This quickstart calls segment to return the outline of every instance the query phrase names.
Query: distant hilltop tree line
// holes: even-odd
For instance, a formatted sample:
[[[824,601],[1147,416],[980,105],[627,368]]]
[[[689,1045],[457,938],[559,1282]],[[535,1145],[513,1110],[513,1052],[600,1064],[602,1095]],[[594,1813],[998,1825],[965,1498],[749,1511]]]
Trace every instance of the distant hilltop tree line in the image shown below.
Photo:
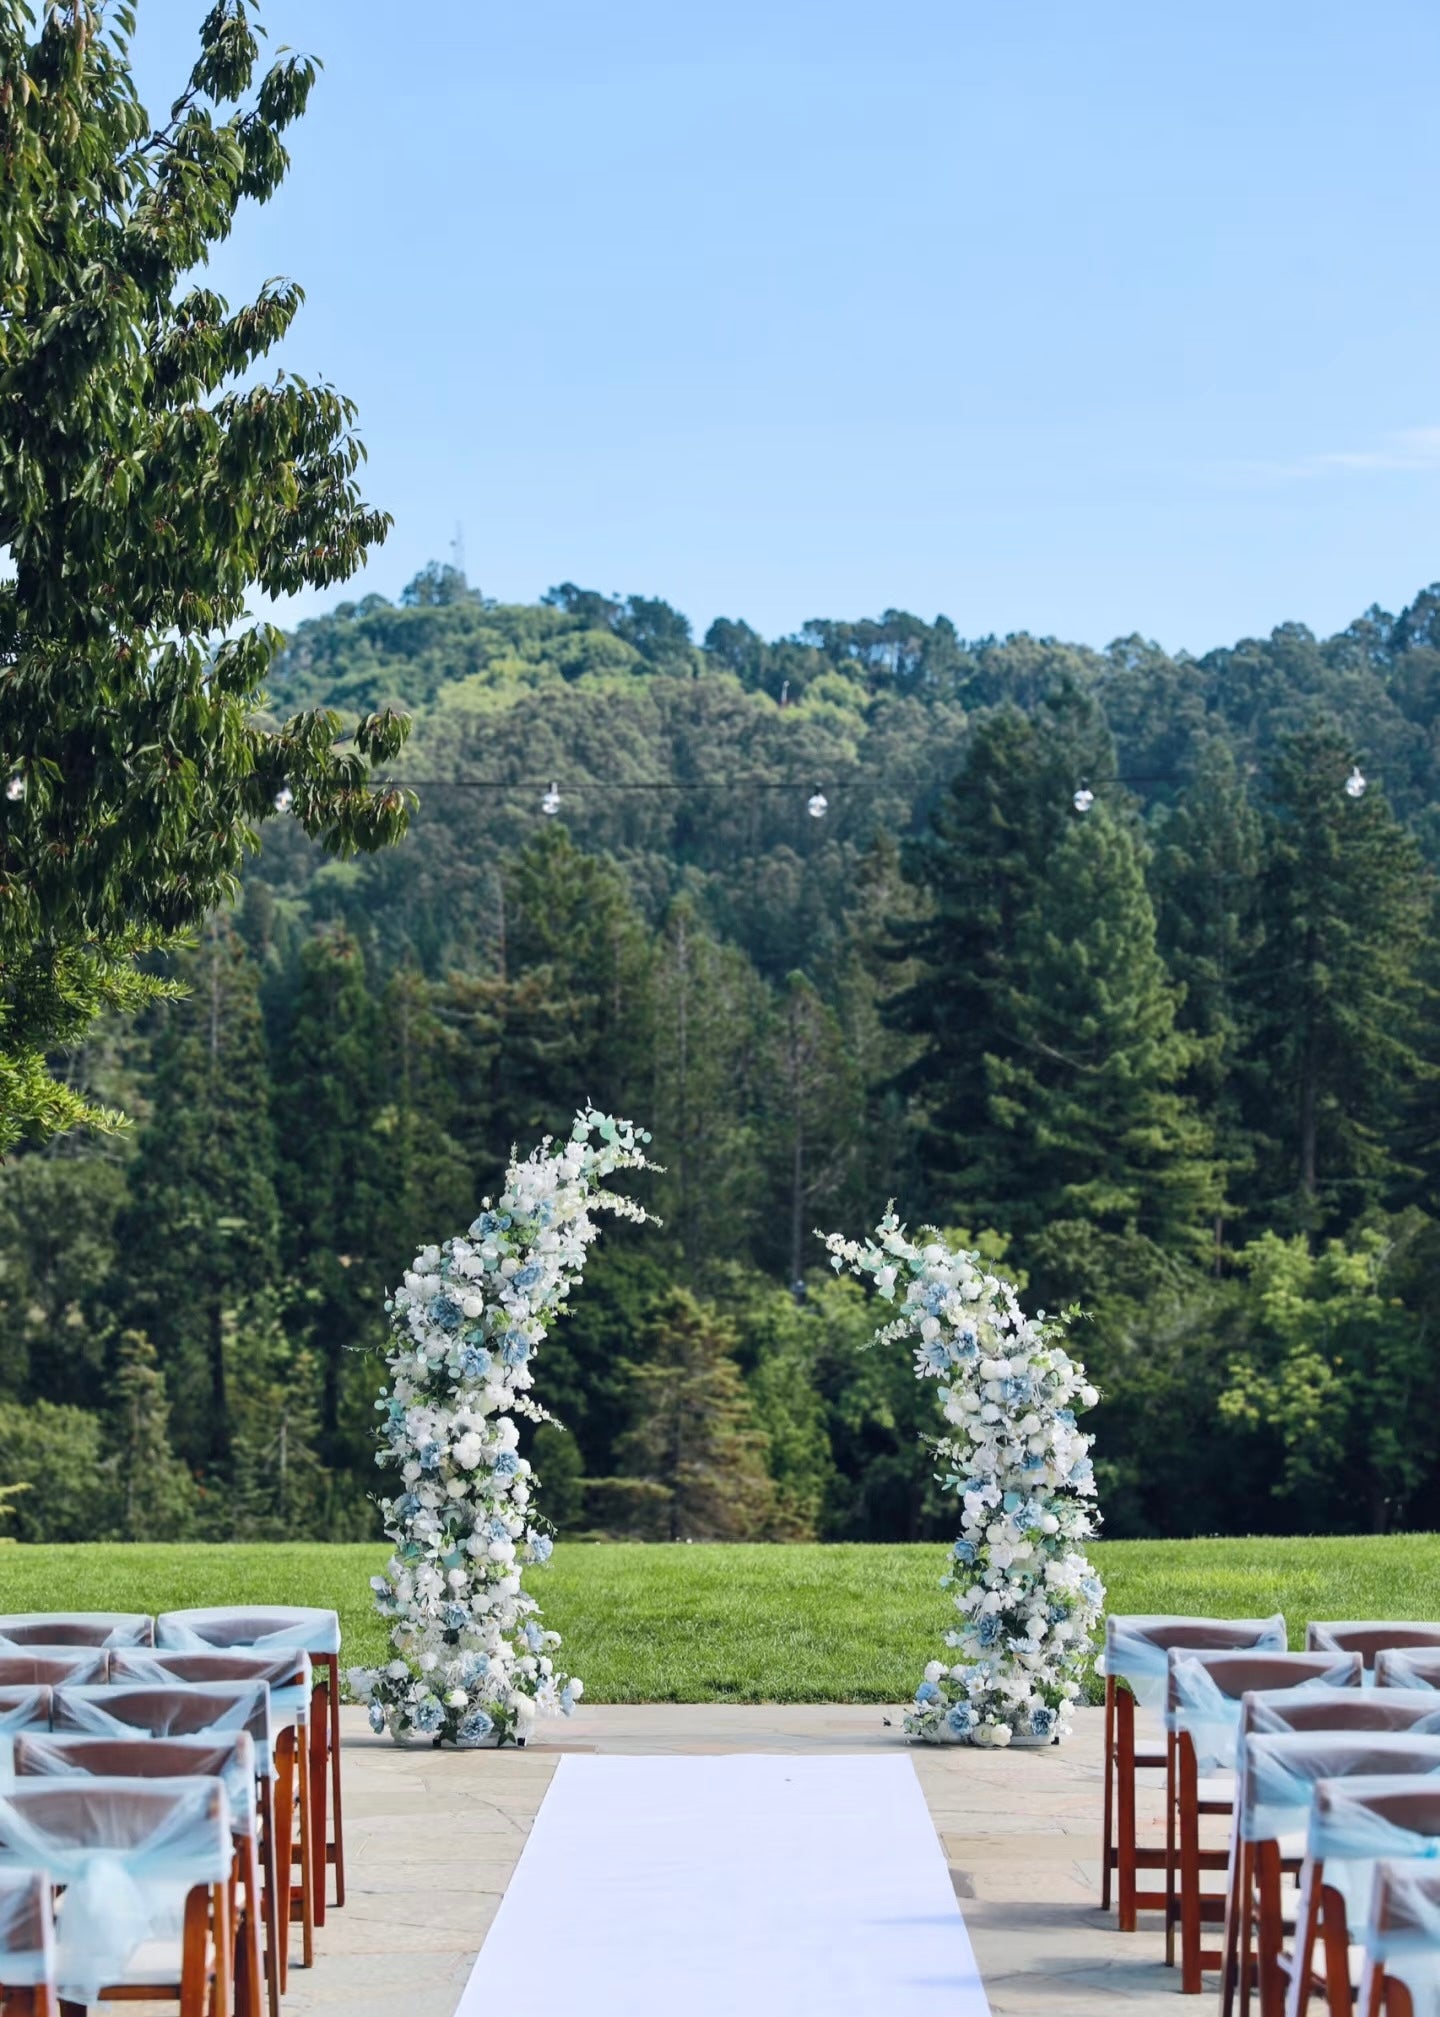
[[[272,706],[410,713],[411,738],[386,771],[418,796],[404,843],[346,861],[275,819],[239,896],[170,969],[187,990],[56,1058],[68,1084],[135,1117],[130,1133],[61,1136],[0,1169],[0,1481],[23,1478],[15,1534],[367,1534],[381,1298],[419,1241],[468,1222],[506,1157],[590,1098],[651,1126],[664,1173],[648,1181],[664,1230],[608,1235],[584,1300],[544,1349],[540,1393],[570,1431],[541,1430],[548,1511],[562,1532],[734,1538],[918,1538],[944,1531],[908,1367],[861,1348],[871,1322],[852,1286],[827,1274],[813,1228],[870,1224],[888,1199],[1001,1255],[1042,1306],[1079,1305],[1081,1346],[1100,1387],[1096,1460],[1110,1533],[1377,1529],[1440,1520],[1440,1163],[1434,859],[1440,828],[1440,590],[1321,641],[1298,626],[1193,660],[1132,640],[1101,652],[1025,637],[965,643],[946,622],[816,623],[773,645],[740,623],[715,623],[699,648],[667,603],[559,587],[536,606],[497,606],[433,567],[394,605],[372,596],[301,626],[275,659]]]

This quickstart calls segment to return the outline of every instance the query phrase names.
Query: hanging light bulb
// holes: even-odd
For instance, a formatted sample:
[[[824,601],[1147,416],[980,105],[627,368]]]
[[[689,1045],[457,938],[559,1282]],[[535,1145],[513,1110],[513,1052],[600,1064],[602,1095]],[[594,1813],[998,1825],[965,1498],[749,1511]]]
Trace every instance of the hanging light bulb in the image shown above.
[[[294,793],[288,785],[283,785],[275,797],[274,802],[276,811],[281,814],[287,814],[291,809],[294,802]]]
[[[1359,800],[1364,794],[1367,788],[1367,781],[1358,765],[1354,765],[1345,782],[1345,792],[1353,800]]]
[[[1076,812],[1082,815],[1088,812],[1093,805],[1095,798],[1095,793],[1084,782],[1073,794],[1073,804]]]
[[[22,801],[26,794],[26,785],[24,777],[19,773],[15,773],[8,780],[6,787],[6,799],[12,803]]]
[[[810,817],[817,819],[823,818],[828,811],[828,800],[818,786],[807,801],[807,811]]]
[[[541,812],[548,817],[552,817],[559,812],[561,801],[561,797],[556,784],[553,780],[541,800]]]

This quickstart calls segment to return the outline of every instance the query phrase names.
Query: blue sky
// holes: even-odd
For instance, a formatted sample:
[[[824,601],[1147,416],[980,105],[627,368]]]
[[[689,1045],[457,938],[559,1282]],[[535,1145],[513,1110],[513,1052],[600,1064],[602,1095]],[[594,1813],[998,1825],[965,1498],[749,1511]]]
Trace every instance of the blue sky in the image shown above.
[[[464,0],[445,9],[374,0],[265,0],[270,38],[313,50],[326,64],[282,194],[247,217],[213,268],[232,301],[268,274],[293,275],[309,297],[283,361],[354,396],[370,456],[366,490],[397,522],[357,588],[394,595],[429,557],[447,558],[459,523],[470,580],[501,599],[531,599],[555,581],[666,596],[703,628],[722,613],[778,635],[813,617],[944,610],[967,636],[1024,629],[1100,644],[1134,630],[1197,651],[1295,618],[1328,632],[1375,601],[1396,609],[1440,572],[1440,266],[1435,257],[1440,13],[1431,0],[1207,0],[1205,7],[1138,0],[606,0]],[[205,0],[141,0],[136,63],[152,111],[166,104],[189,65]]]

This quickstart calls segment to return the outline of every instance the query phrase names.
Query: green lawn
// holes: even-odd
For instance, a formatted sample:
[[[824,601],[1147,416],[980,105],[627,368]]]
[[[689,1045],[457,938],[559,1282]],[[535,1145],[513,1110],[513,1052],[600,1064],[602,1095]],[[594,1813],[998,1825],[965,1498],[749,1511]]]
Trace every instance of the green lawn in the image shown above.
[[[583,1677],[591,1701],[898,1701],[909,1695],[926,1660],[938,1654],[949,1603],[936,1586],[946,1558],[943,1546],[664,1546],[562,1544],[550,1566],[529,1578],[550,1623],[564,1635],[566,1667]],[[1092,1550],[1116,1610],[1252,1616],[1283,1610],[1298,1645],[1309,1617],[1440,1617],[1440,1535],[1382,1538],[1105,1542]],[[211,1603],[272,1601],[331,1606],[341,1613],[348,1663],[377,1660],[384,1638],[369,1605],[368,1577],[384,1564],[385,1547],[296,1544],[272,1546],[41,1546],[0,1548],[0,1609],[161,1609]]]

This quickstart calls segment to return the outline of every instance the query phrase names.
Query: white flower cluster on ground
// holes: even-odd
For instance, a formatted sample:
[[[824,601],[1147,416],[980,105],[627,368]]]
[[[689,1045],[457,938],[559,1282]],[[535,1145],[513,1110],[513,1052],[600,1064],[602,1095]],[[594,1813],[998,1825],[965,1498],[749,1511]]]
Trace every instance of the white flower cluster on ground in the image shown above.
[[[1098,1400],[1081,1364],[1063,1349],[1064,1324],[1024,1314],[1012,1284],[992,1273],[978,1254],[953,1249],[935,1234],[914,1245],[892,1211],[863,1245],[832,1234],[826,1242],[835,1269],[870,1276],[883,1299],[899,1303],[899,1315],[877,1333],[877,1344],[914,1339],[916,1377],[936,1379],[948,1430],[935,1443],[942,1487],[962,1499],[962,1528],[943,1587],[953,1590],[959,1625],[944,1635],[950,1657],[928,1664],[905,1723],[910,1734],[928,1740],[1000,1745],[1067,1735],[1104,1600],[1104,1588],[1082,1551],[1098,1522],[1089,1438],[1077,1427],[1077,1412]]]
[[[611,1173],[648,1166],[642,1147],[651,1138],[628,1123],[585,1110],[562,1148],[547,1139],[524,1161],[511,1161],[500,1198],[485,1205],[466,1236],[422,1249],[391,1301],[390,1389],[375,1405],[383,1411],[377,1464],[399,1468],[402,1490],[378,1501],[395,1550],[385,1575],[372,1579],[377,1608],[390,1625],[391,1661],[377,1669],[354,1669],[348,1676],[376,1731],[467,1746],[525,1740],[538,1713],[571,1712],[583,1686],[554,1667],[560,1636],[541,1627],[537,1602],[522,1589],[522,1569],[548,1560],[553,1542],[532,1508],[537,1482],[519,1449],[518,1415],[548,1419],[529,1395],[535,1353],[583,1270],[600,1209],[641,1221],[649,1215],[635,1202],[602,1186]]]

